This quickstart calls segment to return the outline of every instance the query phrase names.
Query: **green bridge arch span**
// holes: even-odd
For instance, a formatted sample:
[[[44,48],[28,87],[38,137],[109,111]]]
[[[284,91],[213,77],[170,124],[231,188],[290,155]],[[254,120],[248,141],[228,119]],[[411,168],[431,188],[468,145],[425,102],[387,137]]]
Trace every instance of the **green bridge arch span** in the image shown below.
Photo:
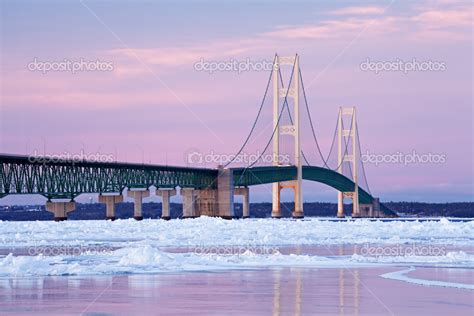
[[[234,181],[236,186],[249,186],[296,180],[297,175],[296,174],[297,171],[295,166],[267,166],[269,167],[237,168],[233,168]],[[325,184],[339,191],[346,192],[350,192],[354,191],[355,184],[352,180],[337,172],[329,169],[315,166],[303,166],[303,179],[305,180],[317,182]],[[375,200],[373,196],[359,186],[358,190],[359,194],[359,202],[362,204],[371,204]],[[395,215],[395,213],[382,204],[380,203],[381,211],[389,215]]]

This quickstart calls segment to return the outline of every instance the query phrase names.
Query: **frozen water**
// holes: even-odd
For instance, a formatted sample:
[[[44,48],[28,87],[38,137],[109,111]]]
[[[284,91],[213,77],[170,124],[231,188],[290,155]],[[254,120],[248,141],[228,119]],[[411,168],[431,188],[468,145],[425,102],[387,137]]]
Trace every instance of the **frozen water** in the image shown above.
[[[474,245],[474,221],[454,222],[448,220],[420,222],[416,221],[391,221],[387,222],[364,220],[338,222],[315,218],[295,221],[289,220],[256,219],[242,220],[223,220],[218,218],[202,217],[195,219],[165,221],[161,220],[150,220],[136,221],[132,219],[113,221],[84,221],[50,222],[46,221],[24,222],[14,222],[0,221],[0,244],[4,247],[25,247],[35,245],[110,245],[118,247],[124,247],[144,242],[163,247],[174,247],[224,245],[324,245],[373,243],[374,244],[402,244],[406,243],[431,244]]]
[[[0,222],[0,240],[4,255],[0,257],[0,276],[39,275],[73,275],[143,273],[161,273],[165,272],[260,268],[276,266],[333,268],[398,265],[474,267],[474,255],[461,251],[420,254],[407,252],[394,254],[376,253],[325,256],[302,254],[281,254],[277,246],[308,245],[369,244],[391,250],[388,245],[399,244],[414,244],[427,247],[435,245],[457,245],[461,247],[474,246],[474,222],[452,222],[446,219],[430,222],[374,221],[364,220],[337,222],[314,218],[301,221],[262,219],[240,220],[224,220],[217,218],[202,217],[197,219],[165,221],[161,220],[146,220],[138,222],[134,220],[49,222]],[[163,252],[163,247],[192,247],[181,253]],[[25,253],[19,255],[7,254],[23,248]],[[404,274],[394,275],[401,278]]]
[[[194,252],[180,253],[174,253],[164,252],[148,244],[130,248],[123,248],[102,254],[93,254],[46,256],[42,255],[32,256],[14,256],[10,254],[0,259],[0,276],[47,275],[85,275],[96,274],[153,273],[213,270],[250,268],[281,267],[287,266],[292,267],[343,268],[364,267],[399,264],[427,265],[427,263],[439,266],[453,266],[474,267],[474,255],[469,255],[463,252],[451,252],[444,256],[428,257],[411,256],[395,257],[365,257],[357,255],[349,256],[335,256],[299,255],[295,254],[283,255],[278,252],[267,254],[257,254],[248,250],[241,253],[226,254]]]
[[[413,266],[408,269],[387,273],[380,276],[387,279],[397,280],[406,282],[416,284],[427,286],[434,286],[454,288],[474,290],[474,284],[470,284],[450,282],[435,280],[430,280],[415,278],[405,275],[416,270]]]

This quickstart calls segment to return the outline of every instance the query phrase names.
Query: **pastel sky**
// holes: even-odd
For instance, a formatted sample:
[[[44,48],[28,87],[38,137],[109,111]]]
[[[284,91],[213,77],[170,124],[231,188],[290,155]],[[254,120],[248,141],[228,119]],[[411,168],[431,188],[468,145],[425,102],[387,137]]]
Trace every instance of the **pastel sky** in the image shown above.
[[[263,95],[268,77],[266,71],[216,72],[195,71],[195,63],[201,60],[223,62],[231,60],[271,61],[275,53],[283,56],[299,54],[309,104],[323,152],[329,152],[339,106],[357,106],[362,151],[378,154],[409,153],[445,155],[445,163],[366,164],[367,177],[373,193],[385,201],[473,201],[473,176],[473,14],[472,1],[358,1],[317,3],[312,1],[190,1],[186,2],[116,1],[1,1],[0,152],[18,154],[79,152],[113,154],[115,160],[187,166],[186,154],[190,152],[233,154],[239,149],[252,125]],[[87,60],[113,63],[113,71],[50,72],[30,71],[27,65],[35,59],[45,62]],[[369,61],[408,61],[444,63],[445,71],[385,71],[377,73],[362,70],[360,64]],[[305,184],[305,201],[335,201],[335,190],[322,185]],[[307,124],[303,132],[303,148],[308,156],[317,157]],[[257,188],[252,195],[253,201],[271,201],[268,188]],[[264,135],[252,141],[249,152],[264,147],[269,137]],[[271,103],[265,105],[263,119],[270,120]]]

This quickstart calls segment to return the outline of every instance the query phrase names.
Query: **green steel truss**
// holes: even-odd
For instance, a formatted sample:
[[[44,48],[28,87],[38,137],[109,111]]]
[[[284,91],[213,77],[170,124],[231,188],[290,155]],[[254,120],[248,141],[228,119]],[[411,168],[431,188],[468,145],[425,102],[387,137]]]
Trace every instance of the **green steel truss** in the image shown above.
[[[125,187],[132,188],[140,187],[147,188],[151,186],[160,187],[182,187],[205,188],[216,186],[217,170],[209,169],[164,166],[124,163],[93,162],[83,161],[52,161],[35,157],[0,155],[0,197],[10,194],[40,194],[50,198],[73,198],[82,193],[121,192]]]
[[[273,167],[258,167],[245,170],[241,168],[233,169],[235,185],[238,186],[247,186],[294,180],[296,179],[296,167],[292,166],[277,166]],[[332,170],[320,167],[304,166],[303,169],[303,179],[323,183],[343,192],[353,192],[355,185],[353,181],[341,174]],[[359,199],[360,203],[372,203],[373,197],[364,190],[359,187]]]
[[[247,186],[294,180],[296,180],[296,166],[271,166],[269,167],[257,167],[245,169],[243,168],[234,168],[233,170],[235,186]],[[318,182],[328,185],[339,191],[346,192],[354,192],[355,184],[352,180],[337,172],[326,168],[311,166],[303,166],[303,179],[306,180]],[[359,202],[363,204],[371,204],[374,198],[370,194],[360,187],[358,188],[359,196]],[[387,214],[395,214],[395,213],[382,204],[381,205],[381,210]]]
[[[161,188],[189,187],[198,189],[211,188],[216,188],[218,173],[217,169],[208,169],[139,164],[79,161],[72,160],[64,161],[50,161],[46,159],[33,157],[9,155],[0,155],[0,198],[9,194],[40,194],[48,198],[74,198],[82,193],[95,193],[120,192],[125,188],[146,188],[153,186]],[[296,179],[296,166],[276,166],[273,167],[233,168],[234,182],[235,186],[248,186],[287,181]],[[352,180],[332,170],[320,167],[303,166],[303,179],[323,183],[343,192],[353,192],[355,184]],[[359,186],[359,203],[372,203],[373,197]],[[391,214],[394,213],[381,204],[382,211]]]

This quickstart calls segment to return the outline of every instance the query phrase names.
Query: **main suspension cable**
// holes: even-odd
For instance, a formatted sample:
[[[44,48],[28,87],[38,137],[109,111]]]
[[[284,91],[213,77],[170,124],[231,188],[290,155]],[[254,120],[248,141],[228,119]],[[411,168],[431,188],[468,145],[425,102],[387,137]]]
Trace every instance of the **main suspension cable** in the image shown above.
[[[344,158],[347,154],[348,156],[348,145],[349,143],[343,135],[342,137],[344,141],[345,148],[341,162],[337,162],[339,163],[337,167],[334,169],[332,169],[336,171],[343,165],[344,161]],[[354,127],[353,124],[353,119],[351,119],[351,123],[349,132],[349,136],[352,132]],[[342,118],[341,120],[342,124],[341,125],[342,130],[344,130],[344,126]],[[351,176],[352,176],[352,172],[350,169]],[[341,115],[342,115],[342,113],[338,114]],[[338,120],[339,122],[339,118],[338,116]],[[350,168],[350,164],[349,167]]]
[[[353,180],[354,178],[354,177],[350,163],[349,162],[348,166],[350,174]],[[344,136],[342,137],[346,146],[347,149],[349,142]],[[353,119],[351,119],[351,125],[349,133],[350,136],[352,133],[353,123]],[[342,125],[342,130],[344,130],[344,123],[341,119]],[[343,158],[341,163],[345,161],[344,160]],[[344,157],[347,153],[347,150],[346,153],[345,152]],[[354,136],[355,135],[351,136],[354,137]],[[355,157],[352,158],[355,159]]]
[[[231,164],[241,153],[247,144],[253,132],[254,131],[263,108],[269,88],[272,76],[273,76],[273,70],[270,73],[266,88],[263,99],[261,103],[260,107],[255,120],[249,134],[248,135],[245,141],[237,153],[228,163],[224,165],[224,168]],[[273,65],[272,70],[273,68],[274,69],[277,58],[277,54],[275,54]]]
[[[299,69],[299,75],[302,87],[303,94],[310,124],[312,132],[313,137],[319,154],[325,167],[328,169],[330,169],[328,165],[327,166],[327,161],[325,160],[320,148],[315,132],[315,130],[312,119],[308,104],[305,90],[304,85],[301,69]]]
[[[361,160],[362,170],[364,178],[365,184],[370,195],[372,195],[370,188],[368,184],[367,176],[366,175],[364,163],[361,158]],[[357,123],[356,121],[356,133],[358,146],[359,152],[362,159],[362,154],[360,140]]]
[[[286,99],[283,105],[285,108],[285,105],[289,116],[290,122],[293,126],[293,123],[294,125],[291,113],[287,100]],[[282,88],[284,88],[284,84],[282,75],[281,70],[280,68],[278,69],[280,81],[282,86]],[[303,150],[301,150],[301,153],[303,158],[308,166],[310,166],[310,164],[308,160],[305,155]]]
[[[337,134],[337,132],[339,125],[339,114],[336,121],[335,129],[334,131],[332,140],[329,152],[326,159],[326,162],[328,162],[332,153],[334,146]],[[333,169],[331,170],[337,170],[337,168]]]
[[[271,135],[271,136],[264,149],[257,159],[252,163],[246,167],[245,168],[238,180],[237,183],[240,183],[241,178],[243,177],[248,168],[250,168],[254,166],[260,159],[266,151],[271,143],[275,134],[276,131],[278,130],[280,121],[285,107],[283,106],[279,114],[278,119]],[[296,61],[296,57],[294,63],[292,70],[288,86],[291,86],[292,79],[293,79]],[[289,90],[287,90],[285,96],[284,103],[284,105],[287,101]],[[280,157],[276,157],[278,160],[279,158]],[[273,159],[275,159],[275,158],[274,156]]]

